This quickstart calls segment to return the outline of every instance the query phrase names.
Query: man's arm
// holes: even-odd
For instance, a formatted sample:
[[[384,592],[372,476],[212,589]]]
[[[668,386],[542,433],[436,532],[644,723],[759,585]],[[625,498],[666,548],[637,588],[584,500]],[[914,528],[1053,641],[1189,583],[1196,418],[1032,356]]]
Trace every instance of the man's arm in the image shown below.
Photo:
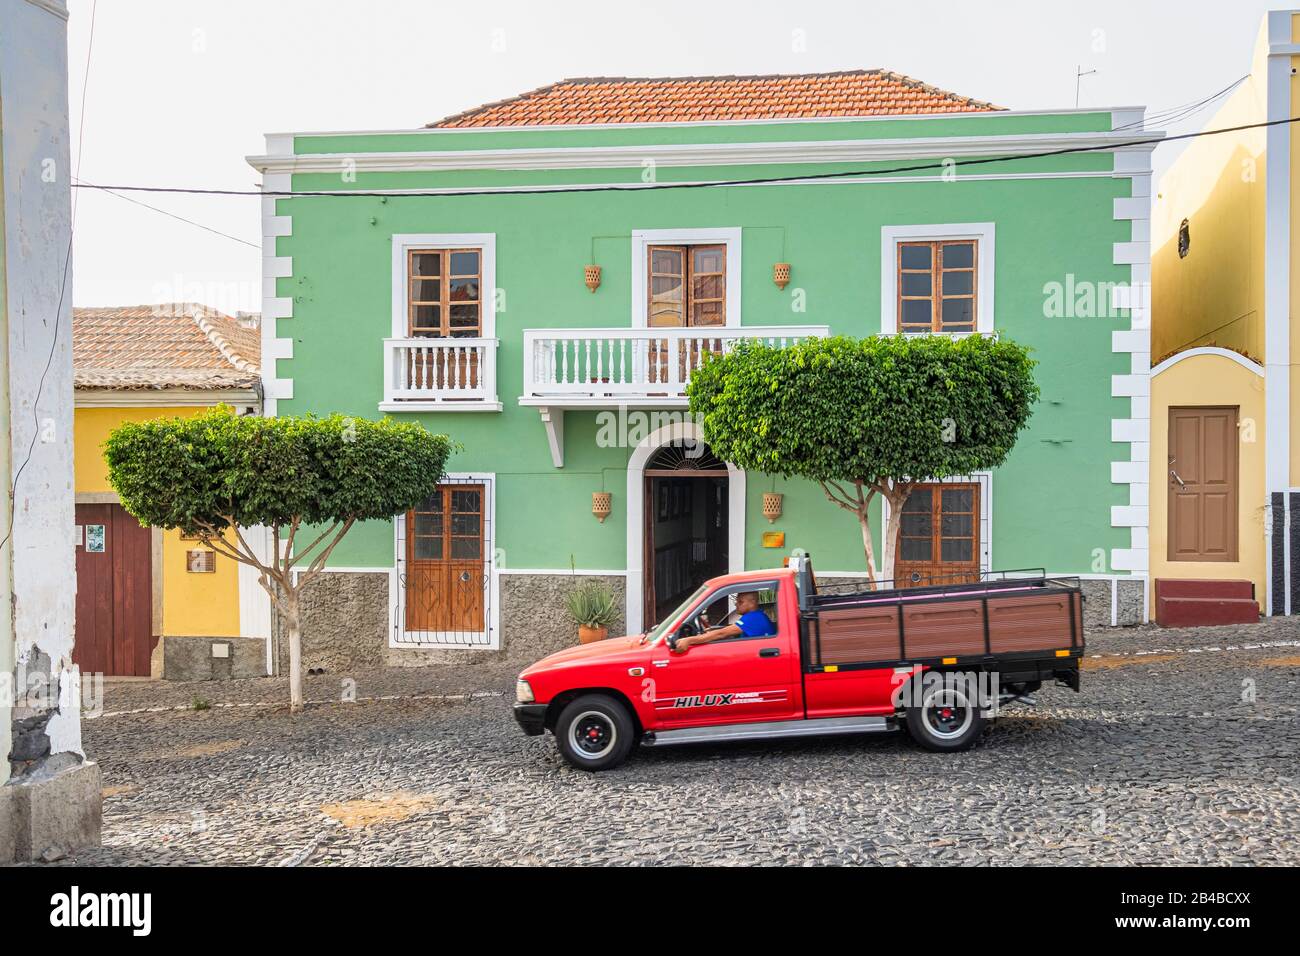
[[[700,634],[692,636],[679,638],[676,642],[676,650],[681,651],[693,646],[698,646],[727,638],[741,635],[743,631],[737,624],[731,624],[707,630]]]

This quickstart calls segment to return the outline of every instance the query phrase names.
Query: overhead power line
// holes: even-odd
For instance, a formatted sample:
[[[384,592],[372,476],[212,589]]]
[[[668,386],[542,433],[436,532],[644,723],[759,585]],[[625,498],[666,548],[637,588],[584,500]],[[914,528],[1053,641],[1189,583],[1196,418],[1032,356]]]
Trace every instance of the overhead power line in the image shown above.
[[[101,187],[102,192],[128,202],[206,231],[256,249],[262,248],[258,244],[221,231],[201,223],[176,214],[169,211],[108,188]],[[81,180],[73,180],[76,184],[81,185]]]
[[[397,196],[418,197],[456,197],[521,194],[558,194],[732,187],[880,176],[901,173],[948,170],[948,161],[871,169],[755,178],[751,179],[635,184],[609,184],[576,186],[497,188],[454,190],[249,190],[185,187],[113,185],[79,182],[72,184],[77,188],[124,192],[283,198],[385,198]],[[1166,143],[1295,123],[1300,116],[1212,130],[1089,146],[1066,147],[1029,153],[962,160],[958,165],[962,167],[1022,161],[1067,155],[1110,151],[1141,146],[1156,146]]]

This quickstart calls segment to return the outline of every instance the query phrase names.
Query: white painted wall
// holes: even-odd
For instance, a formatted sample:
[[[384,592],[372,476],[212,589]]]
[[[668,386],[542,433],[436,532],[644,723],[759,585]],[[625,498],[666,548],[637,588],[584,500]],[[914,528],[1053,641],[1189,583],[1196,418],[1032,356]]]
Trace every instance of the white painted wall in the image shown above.
[[[0,0],[0,176],[3,182],[3,293],[0,297],[0,475],[7,492],[0,501],[0,536],[11,535],[0,554],[0,573],[6,593],[0,596],[0,665],[10,674],[37,651],[49,654],[62,689],[75,687],[71,659],[73,645],[75,584],[72,430],[71,275],[67,268],[71,231],[66,16],[64,0]],[[48,724],[53,753],[81,751],[80,716],[75,698]],[[0,707],[0,757],[7,758],[11,742],[10,710]],[[8,759],[0,759],[0,783],[9,776]],[[12,528],[6,507],[10,492],[14,497]]]

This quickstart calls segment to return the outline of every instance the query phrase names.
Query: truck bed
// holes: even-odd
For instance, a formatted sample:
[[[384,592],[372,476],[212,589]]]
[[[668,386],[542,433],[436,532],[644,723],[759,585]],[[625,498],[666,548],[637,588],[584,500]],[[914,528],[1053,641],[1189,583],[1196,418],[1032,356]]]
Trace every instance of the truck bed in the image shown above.
[[[966,584],[857,592],[850,594],[818,594],[810,576],[802,582],[800,599],[805,663],[809,670],[818,671],[890,666],[995,666],[1010,678],[1035,681],[1056,675],[1077,688],[1077,661],[1084,651],[1083,598],[1077,578],[1016,577]]]

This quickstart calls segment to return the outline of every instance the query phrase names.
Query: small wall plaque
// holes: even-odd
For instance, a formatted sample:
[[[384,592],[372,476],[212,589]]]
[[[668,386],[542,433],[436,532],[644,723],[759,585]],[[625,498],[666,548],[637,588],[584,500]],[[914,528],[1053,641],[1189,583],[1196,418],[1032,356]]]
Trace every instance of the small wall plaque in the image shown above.
[[[101,524],[87,524],[85,527],[85,551],[89,553],[105,553],[105,526]]]
[[[767,531],[762,534],[762,546],[765,548],[784,548],[785,535],[784,532],[778,531]]]
[[[187,551],[187,573],[211,573],[215,571],[215,553],[209,550],[196,549]]]

